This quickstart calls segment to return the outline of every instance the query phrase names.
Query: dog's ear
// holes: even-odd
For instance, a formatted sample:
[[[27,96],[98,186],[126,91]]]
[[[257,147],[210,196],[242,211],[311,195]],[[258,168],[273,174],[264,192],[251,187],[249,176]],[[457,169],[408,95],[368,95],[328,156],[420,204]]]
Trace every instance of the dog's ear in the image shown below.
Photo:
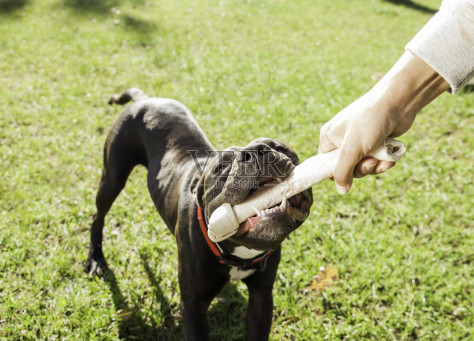
[[[204,207],[203,198],[204,192],[204,188],[203,175],[198,172],[196,172],[193,177],[191,183],[190,190],[191,190],[194,201],[197,205],[203,209]]]

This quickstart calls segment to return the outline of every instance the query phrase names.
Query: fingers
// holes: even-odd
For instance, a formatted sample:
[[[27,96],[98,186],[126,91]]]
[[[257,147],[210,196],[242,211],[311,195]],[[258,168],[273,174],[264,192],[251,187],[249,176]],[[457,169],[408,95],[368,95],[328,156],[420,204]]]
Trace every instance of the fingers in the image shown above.
[[[379,161],[376,167],[375,168],[374,174],[380,174],[384,172],[393,167],[396,163],[396,162],[383,161]]]
[[[373,173],[377,165],[378,161],[374,158],[364,158],[357,164],[354,170],[353,176],[356,178],[360,178]]]
[[[334,179],[337,191],[341,194],[346,194],[350,190],[353,180],[353,176],[355,167],[361,159],[363,155],[361,155],[350,148],[345,148],[342,145],[334,170]]]
[[[393,167],[397,163],[386,161],[380,161],[374,158],[368,157],[359,161],[358,155],[350,151],[343,150],[342,148],[334,170],[334,179],[337,191],[341,194],[346,194],[350,189],[354,178],[360,178],[369,175],[376,175],[384,172]]]
[[[369,157],[361,160],[356,166],[354,170],[354,175],[353,173],[354,178],[361,178],[367,175],[375,175],[380,174],[393,167],[397,163],[393,162],[383,161],[379,161],[374,158]]]

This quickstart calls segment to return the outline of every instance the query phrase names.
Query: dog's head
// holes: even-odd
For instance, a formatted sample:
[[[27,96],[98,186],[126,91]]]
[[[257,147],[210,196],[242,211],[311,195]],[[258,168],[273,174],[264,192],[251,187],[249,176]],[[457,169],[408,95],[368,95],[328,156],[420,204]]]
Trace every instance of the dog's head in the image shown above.
[[[208,161],[202,173],[197,172],[193,180],[193,185],[192,189],[200,207],[204,210],[207,217],[211,216],[214,211],[222,204],[227,203],[234,205],[241,203],[252,193],[261,186],[269,186],[273,182],[286,178],[299,162],[297,154],[287,145],[277,140],[266,138],[260,138],[253,141],[245,147],[232,147],[220,152],[215,152]],[[277,205],[273,208],[257,213],[239,226],[238,232],[227,240],[248,247],[261,250],[269,250],[274,249],[293,231],[300,226],[308,216],[310,207],[312,203],[312,193],[310,189],[287,199],[286,203]]]

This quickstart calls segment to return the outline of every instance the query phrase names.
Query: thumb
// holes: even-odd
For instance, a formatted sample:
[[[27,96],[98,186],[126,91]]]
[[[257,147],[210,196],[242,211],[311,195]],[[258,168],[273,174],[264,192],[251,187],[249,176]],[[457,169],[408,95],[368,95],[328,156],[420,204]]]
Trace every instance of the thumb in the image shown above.
[[[353,180],[353,175],[354,169],[358,162],[362,159],[363,155],[358,154],[360,153],[355,152],[353,148],[347,148],[346,143],[342,144],[339,155],[337,159],[333,173],[337,191],[341,194],[346,194],[350,190]]]

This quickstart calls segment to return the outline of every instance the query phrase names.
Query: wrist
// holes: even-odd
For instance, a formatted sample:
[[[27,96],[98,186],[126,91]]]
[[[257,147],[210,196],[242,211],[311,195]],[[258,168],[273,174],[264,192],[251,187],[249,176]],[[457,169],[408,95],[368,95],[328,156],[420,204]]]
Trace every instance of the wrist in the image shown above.
[[[414,116],[425,106],[450,87],[448,82],[420,58],[407,50],[391,69],[369,92],[371,97],[377,99],[377,105],[383,105],[384,111],[398,120],[409,117],[413,120]]]

